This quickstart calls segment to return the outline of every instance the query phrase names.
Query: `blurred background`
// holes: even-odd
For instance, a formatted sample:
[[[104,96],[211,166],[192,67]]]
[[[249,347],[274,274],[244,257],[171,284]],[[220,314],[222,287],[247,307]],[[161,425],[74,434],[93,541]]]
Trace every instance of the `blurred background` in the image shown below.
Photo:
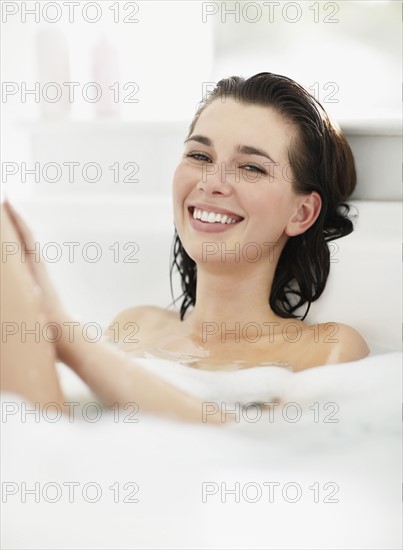
[[[23,211],[40,241],[50,246],[43,250],[62,294],[78,315],[107,322],[117,311],[138,303],[170,304],[168,265],[173,226],[170,196],[173,172],[180,158],[187,130],[201,97],[220,79],[232,75],[250,76],[263,70],[286,75],[308,88],[346,132],[356,158],[359,180],[355,200],[399,201],[400,195],[401,77],[401,4],[395,1],[279,2],[175,2],[169,1],[125,2],[27,2],[2,2],[2,191]],[[65,242],[77,243],[72,257]]]
[[[13,175],[15,167],[7,165],[3,174],[4,187],[10,196],[88,193],[129,194],[170,192],[170,171],[178,161],[177,136],[181,148],[185,132],[204,93],[221,78],[233,75],[250,76],[262,70],[285,74],[303,85],[323,103],[327,111],[343,126],[350,127],[354,123],[389,125],[400,121],[401,39],[401,5],[393,1],[285,2],[88,2],[68,8],[69,2],[2,2],[2,74],[3,162],[25,162],[28,171],[36,160],[42,163],[39,183],[32,174],[22,178],[22,167]],[[139,182],[116,185],[117,170],[105,169],[95,186],[83,178],[71,184],[67,167],[59,174],[51,165],[43,175],[43,163],[64,161],[95,162],[106,157],[112,162],[133,161],[139,166],[136,178],[134,165],[121,172]],[[88,176],[90,182],[98,177],[94,168]],[[149,138],[154,141],[154,152],[149,151]]]

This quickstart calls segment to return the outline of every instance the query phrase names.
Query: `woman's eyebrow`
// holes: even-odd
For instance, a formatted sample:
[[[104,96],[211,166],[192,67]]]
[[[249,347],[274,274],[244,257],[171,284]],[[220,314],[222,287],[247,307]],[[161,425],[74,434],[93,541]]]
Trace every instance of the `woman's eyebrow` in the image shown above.
[[[268,158],[272,163],[276,162],[271,158],[269,154],[262,150],[251,146],[243,145],[239,145],[236,147],[236,151],[240,153],[246,154],[257,155],[262,156]]]
[[[268,158],[272,163],[276,164],[274,160],[270,156],[269,154],[262,150],[251,146],[243,145],[237,145],[236,152],[244,154],[255,155],[262,156]],[[213,144],[212,140],[206,136],[198,135],[192,135],[184,141],[184,145],[185,144],[190,141],[195,141],[207,146],[212,146]]]
[[[200,135],[192,135],[184,141],[184,145],[185,144],[190,141],[194,141],[198,142],[207,146],[211,146],[212,144],[212,140],[211,142],[210,138]]]

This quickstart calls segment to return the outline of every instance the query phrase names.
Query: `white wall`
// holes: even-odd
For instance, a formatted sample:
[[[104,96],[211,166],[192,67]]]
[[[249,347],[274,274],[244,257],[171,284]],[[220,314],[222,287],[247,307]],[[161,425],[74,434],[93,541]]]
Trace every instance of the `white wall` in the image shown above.
[[[340,123],[354,129],[353,120],[360,126],[373,118],[383,132],[400,121],[400,4],[396,2],[231,2],[120,2],[118,14],[114,1],[84,2],[74,10],[74,19],[64,2],[2,2],[2,77],[3,81],[2,112],[3,123],[2,162],[17,162],[18,170],[14,176],[6,177],[3,164],[3,189],[12,197],[43,196],[50,194],[92,194],[106,191],[116,196],[148,191],[169,194],[170,175],[179,155],[185,131],[208,84],[231,74],[251,75],[259,71],[271,71],[289,75],[312,90]],[[45,163],[76,161],[82,165],[103,159],[106,165],[99,185],[88,185],[81,176],[71,185],[47,183],[43,177],[36,184],[32,175],[21,181],[24,162],[29,170],[35,161]],[[102,75],[93,69],[94,47],[103,35],[117,54],[108,71],[107,52],[101,54],[101,68],[106,70],[102,84],[104,98],[113,96],[107,85],[118,80],[120,94],[115,116],[103,117],[96,114],[101,102],[91,103],[82,97],[85,85],[92,81],[102,80]],[[137,162],[142,178],[135,189],[128,184],[108,188],[109,162]],[[49,81],[57,81],[63,91],[63,99],[55,104],[22,93],[23,85],[31,90],[38,81],[41,93]],[[78,83],[72,104],[67,99],[67,87],[61,84],[65,81]],[[15,95],[5,95],[4,90],[11,83],[18,87]],[[366,177],[371,172],[360,159],[360,174]],[[138,91],[133,87],[123,88],[129,82],[137,83]],[[391,177],[396,178],[397,167],[391,166]],[[137,103],[127,102],[130,91]]]

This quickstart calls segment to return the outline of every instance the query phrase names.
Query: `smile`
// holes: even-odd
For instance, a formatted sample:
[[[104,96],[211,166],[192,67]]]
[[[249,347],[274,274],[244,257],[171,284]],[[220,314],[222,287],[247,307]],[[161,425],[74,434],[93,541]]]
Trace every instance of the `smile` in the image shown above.
[[[231,215],[224,213],[204,210],[200,208],[193,207],[189,207],[189,217],[191,226],[197,231],[208,232],[220,232],[228,230],[232,227],[241,222],[244,218],[235,215]]]
[[[203,209],[193,208],[193,218],[200,220],[206,223],[213,223],[230,224],[238,222],[235,218],[231,217],[226,214],[223,214],[211,211],[201,210]]]

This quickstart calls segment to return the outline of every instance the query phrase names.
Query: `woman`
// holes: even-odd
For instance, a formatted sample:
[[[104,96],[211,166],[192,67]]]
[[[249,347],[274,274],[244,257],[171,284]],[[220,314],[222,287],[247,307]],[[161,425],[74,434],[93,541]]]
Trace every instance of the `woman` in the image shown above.
[[[353,156],[343,134],[330,121],[320,104],[300,86],[286,77],[267,73],[260,73],[246,80],[237,76],[222,80],[200,106],[190,127],[183,156],[175,172],[173,184],[174,217],[176,229],[173,265],[180,271],[184,293],[180,313],[155,307],[137,307],[126,310],[117,316],[106,335],[112,341],[119,326],[119,347],[106,341],[91,343],[85,340],[80,330],[74,330],[74,338],[69,337],[73,321],[60,302],[42,265],[29,260],[29,267],[16,257],[2,265],[9,298],[2,297],[3,319],[7,321],[53,322],[55,344],[47,341],[21,343],[10,335],[4,345],[3,390],[15,391],[30,400],[43,403],[52,399],[62,404],[63,399],[54,368],[55,356],[68,365],[107,403],[136,401],[141,409],[193,420],[201,420],[201,401],[178,390],[136,365],[134,357],[145,353],[177,359],[190,356],[191,367],[214,370],[275,364],[287,366],[295,371],[317,366],[361,359],[370,352],[365,341],[352,327],[336,323],[307,325],[304,319],[311,303],[322,295],[329,272],[330,256],[327,242],[347,235],[354,229],[345,202],[354,190],[356,178]],[[33,249],[33,239],[23,221],[8,205],[3,217],[3,241],[23,241]],[[134,321],[138,326],[137,343],[126,343]],[[34,285],[39,285],[42,295],[33,295]],[[298,316],[304,306],[305,315]]]

